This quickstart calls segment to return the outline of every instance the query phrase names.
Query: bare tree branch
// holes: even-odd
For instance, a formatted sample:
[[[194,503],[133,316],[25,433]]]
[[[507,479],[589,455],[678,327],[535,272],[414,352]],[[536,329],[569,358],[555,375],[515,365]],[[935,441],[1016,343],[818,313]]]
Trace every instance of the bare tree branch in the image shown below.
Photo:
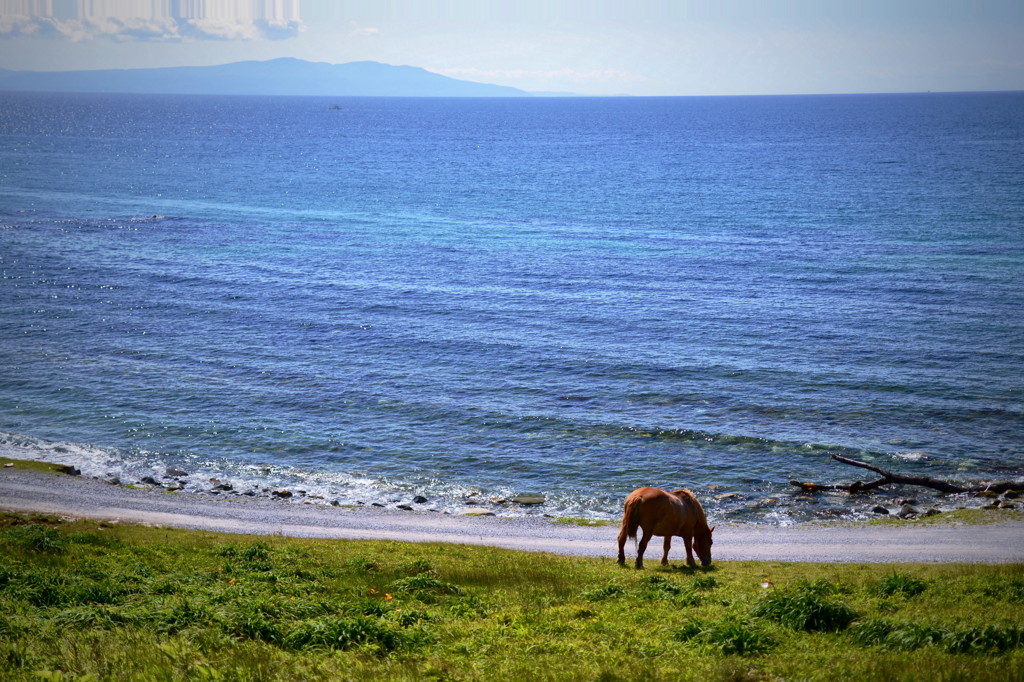
[[[974,486],[961,486],[944,480],[928,477],[897,474],[867,463],[832,454],[831,459],[846,464],[866,469],[879,474],[882,478],[866,483],[858,480],[851,484],[822,485],[811,482],[790,481],[790,484],[809,492],[830,491],[843,491],[851,493],[868,492],[889,484],[912,485],[926,487],[948,493],[982,492],[987,491],[998,493],[1014,490],[1024,490],[1024,481],[1003,481]]]

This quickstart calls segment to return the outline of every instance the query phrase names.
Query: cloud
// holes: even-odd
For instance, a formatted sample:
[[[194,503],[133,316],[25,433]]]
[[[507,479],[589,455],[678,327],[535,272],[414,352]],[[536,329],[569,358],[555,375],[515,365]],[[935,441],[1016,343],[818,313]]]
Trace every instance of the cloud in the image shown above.
[[[75,42],[98,39],[107,39],[117,41],[163,41],[285,39],[295,36],[307,29],[298,14],[298,1],[284,2],[284,7],[254,0],[234,13],[193,12],[189,16],[184,12],[155,11],[130,13],[121,9],[122,2],[115,5],[119,12],[102,10],[103,2],[95,2],[102,9],[87,13],[80,10],[75,18],[58,18],[49,13],[33,12],[34,5],[16,0],[0,0],[0,37],[13,37],[22,36],[59,38]]]
[[[382,31],[379,28],[367,27],[359,25],[356,21],[349,21],[350,25],[353,29],[349,32],[349,36],[354,37],[370,37],[382,35]]]

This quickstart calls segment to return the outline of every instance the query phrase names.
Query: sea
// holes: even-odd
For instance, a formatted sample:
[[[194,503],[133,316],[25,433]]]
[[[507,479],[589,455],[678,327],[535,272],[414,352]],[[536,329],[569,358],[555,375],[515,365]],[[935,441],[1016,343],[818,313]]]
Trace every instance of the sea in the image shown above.
[[[0,454],[72,464],[89,476],[224,497],[291,494],[290,503],[400,506],[427,512],[616,519],[630,490],[644,485],[694,490],[714,523],[790,524],[809,520],[870,518],[875,504],[896,510],[909,497],[922,509],[980,505],[986,501],[909,486],[872,495],[808,494],[790,481],[830,484],[872,480],[876,474],[832,460],[833,453],[894,472],[968,483],[1024,478],[1024,93],[992,93],[718,97],[461,99],[249,97],[0,93]]]

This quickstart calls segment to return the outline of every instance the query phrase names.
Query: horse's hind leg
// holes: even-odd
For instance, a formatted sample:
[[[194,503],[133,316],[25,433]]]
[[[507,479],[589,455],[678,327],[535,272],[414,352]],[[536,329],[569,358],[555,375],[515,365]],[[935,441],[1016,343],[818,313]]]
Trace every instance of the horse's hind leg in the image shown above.
[[[617,563],[620,565],[624,565],[625,561],[625,553],[624,549],[628,536],[628,531],[626,525],[624,524],[618,536],[618,554]]]
[[[664,552],[663,557],[661,561],[662,565],[667,565],[670,563],[668,558],[671,545],[671,535],[666,535],[664,539]]]
[[[648,531],[644,530],[637,549],[637,556],[635,565],[636,569],[643,569],[643,555],[652,536]]]

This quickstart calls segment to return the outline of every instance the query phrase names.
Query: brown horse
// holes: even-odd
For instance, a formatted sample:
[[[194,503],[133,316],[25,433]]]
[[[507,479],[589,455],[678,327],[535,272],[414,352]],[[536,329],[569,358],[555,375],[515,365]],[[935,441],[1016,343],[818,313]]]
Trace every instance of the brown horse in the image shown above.
[[[713,527],[709,527],[702,507],[694,495],[688,490],[677,490],[672,492],[650,487],[642,487],[632,492],[626,499],[621,529],[618,536],[618,563],[622,566],[625,562],[624,546],[627,538],[636,538],[638,527],[644,531],[637,548],[636,569],[643,569],[643,555],[652,536],[664,536],[664,554],[661,564],[667,565],[672,536],[681,536],[684,542],[688,566],[695,566],[692,550],[696,549],[702,565],[707,566],[711,564],[711,552]]]

